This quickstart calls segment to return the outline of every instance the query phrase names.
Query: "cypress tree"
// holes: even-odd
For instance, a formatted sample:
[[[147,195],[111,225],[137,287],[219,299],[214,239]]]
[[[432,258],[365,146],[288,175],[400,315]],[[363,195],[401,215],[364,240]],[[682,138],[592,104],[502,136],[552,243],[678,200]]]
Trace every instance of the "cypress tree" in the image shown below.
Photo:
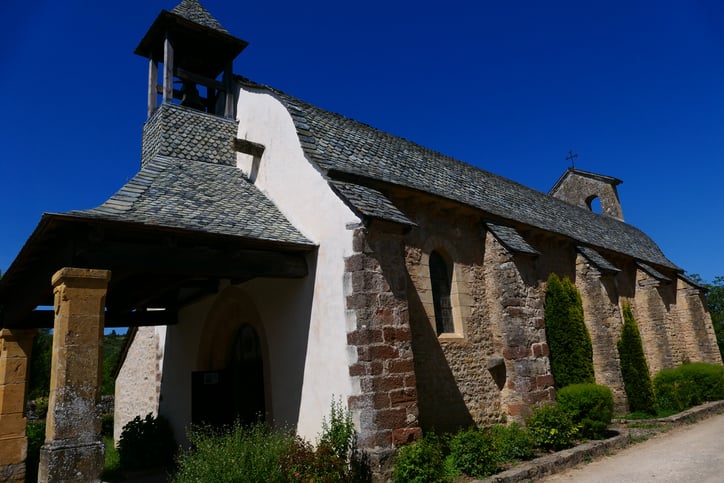
[[[573,384],[595,382],[592,358],[592,343],[584,322],[583,310],[581,296],[574,284],[567,278],[560,279],[556,274],[552,273],[548,278],[546,294],[545,311],[546,334],[548,341],[550,355],[551,369],[556,382],[556,387],[560,388]]]
[[[623,309],[623,315],[624,321],[620,338],[617,342],[617,347],[619,354],[622,374],[625,390],[629,403],[629,407],[632,412],[640,411],[655,414],[655,397],[649,371],[643,350],[642,342],[637,324],[634,317],[630,304],[624,304]]]

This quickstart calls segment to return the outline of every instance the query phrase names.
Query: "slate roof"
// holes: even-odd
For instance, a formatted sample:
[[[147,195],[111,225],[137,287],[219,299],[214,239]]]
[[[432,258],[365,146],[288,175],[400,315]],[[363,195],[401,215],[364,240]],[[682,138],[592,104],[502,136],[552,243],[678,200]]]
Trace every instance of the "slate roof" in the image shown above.
[[[343,199],[347,200],[352,207],[354,209],[364,216],[386,220],[410,226],[416,225],[400,211],[382,193],[375,189],[357,184],[338,181],[330,181],[330,185],[334,188]]]
[[[332,178],[337,171],[418,190],[465,204],[501,218],[562,235],[589,246],[603,248],[654,264],[680,271],[678,267],[666,258],[658,246],[644,233],[630,224],[580,208],[528,187],[353,120],[319,108],[269,87],[256,84],[240,77],[239,81],[251,87],[266,90],[282,102],[293,118],[301,144],[307,156]]]
[[[503,225],[490,222],[486,222],[486,226],[493,234],[506,248],[512,252],[536,256],[540,254],[540,253],[528,244],[524,239],[514,228]]]
[[[596,251],[590,247],[578,246],[577,249],[585,258],[599,269],[606,272],[616,273],[621,271],[613,265]]]
[[[67,215],[107,220],[137,223],[144,225],[166,227],[222,235],[228,235],[258,240],[305,245],[312,245],[253,184],[248,181],[236,167],[163,157],[159,156],[145,164],[139,172],[115,194],[103,204],[90,210],[72,211]]]
[[[652,267],[644,263],[638,263],[636,265],[652,277],[660,281],[669,282],[672,280],[656,270]]]
[[[196,0],[182,0],[180,4],[179,4],[170,11],[191,21],[218,31],[228,34],[230,33]]]

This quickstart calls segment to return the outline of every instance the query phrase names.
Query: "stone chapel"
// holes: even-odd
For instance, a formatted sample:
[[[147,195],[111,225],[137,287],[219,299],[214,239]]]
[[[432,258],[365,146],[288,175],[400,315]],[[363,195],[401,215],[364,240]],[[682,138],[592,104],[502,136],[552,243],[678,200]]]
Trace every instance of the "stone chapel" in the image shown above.
[[[689,361],[721,362],[703,288],[687,277],[646,234],[624,221],[615,178],[570,168],[546,194],[233,74],[232,62],[248,44],[227,31],[197,0],[182,0],[179,5],[158,15],[134,52],[148,60],[148,118],[143,127],[142,156],[138,173],[102,205],[91,209],[44,215],[0,283],[0,478],[22,480],[26,447],[24,405],[29,352],[35,327],[54,327],[53,365],[46,440],[41,452],[40,481],[59,481],[71,471],[97,479],[104,460],[96,408],[103,327],[129,327],[129,341],[117,376],[115,433],[134,417],[160,413],[170,421],[180,443],[189,424],[203,421],[216,424],[263,419],[314,440],[333,400],[341,400],[353,415],[360,446],[379,464],[394,448],[428,431],[522,420],[535,404],[555,398],[543,313],[547,277],[553,272],[572,279],[582,295],[586,325],[592,340],[596,381],[613,389],[618,410],[627,408],[616,344],[621,332],[623,303],[632,304],[651,373]],[[601,214],[590,208],[597,198]]]

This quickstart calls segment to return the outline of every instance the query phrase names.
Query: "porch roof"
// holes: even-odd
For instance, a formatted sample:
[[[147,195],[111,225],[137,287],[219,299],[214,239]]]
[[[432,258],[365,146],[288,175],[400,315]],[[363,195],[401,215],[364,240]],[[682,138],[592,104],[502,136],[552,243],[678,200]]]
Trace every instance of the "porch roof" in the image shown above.
[[[36,306],[53,306],[51,276],[59,269],[65,267],[109,269],[112,273],[107,299],[106,326],[151,325],[173,323],[177,309],[217,290],[221,279],[239,282],[258,277],[299,278],[307,275],[306,253],[317,247],[299,232],[265,196],[233,167],[167,158],[153,160],[106,202],[97,208],[60,214],[45,214],[0,282],[0,327],[52,327],[52,311],[37,311]],[[165,311],[148,311],[149,308],[165,308]]]

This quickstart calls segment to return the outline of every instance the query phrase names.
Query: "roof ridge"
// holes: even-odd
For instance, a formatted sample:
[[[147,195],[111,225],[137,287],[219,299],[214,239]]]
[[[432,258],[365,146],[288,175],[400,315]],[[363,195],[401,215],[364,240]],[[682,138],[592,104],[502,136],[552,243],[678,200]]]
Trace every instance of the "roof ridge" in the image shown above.
[[[171,10],[171,12],[193,22],[218,31],[228,34],[230,34],[211,13],[197,0],[182,0],[178,5]]]

